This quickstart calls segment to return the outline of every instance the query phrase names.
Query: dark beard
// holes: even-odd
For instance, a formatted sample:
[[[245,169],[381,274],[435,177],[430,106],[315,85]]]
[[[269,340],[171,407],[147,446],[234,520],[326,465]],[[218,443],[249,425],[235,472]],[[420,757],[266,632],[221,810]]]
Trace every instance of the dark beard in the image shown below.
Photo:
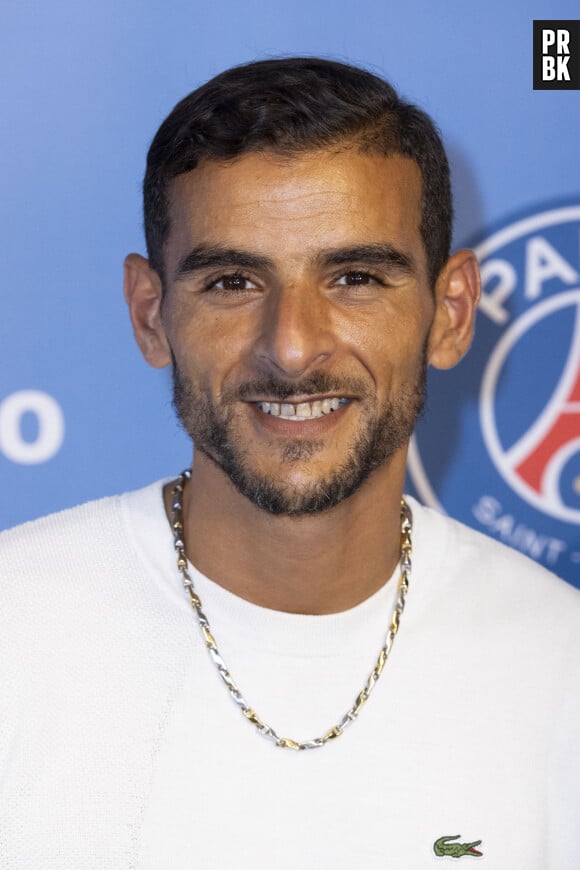
[[[297,516],[313,514],[333,508],[355,493],[373,472],[408,442],[424,405],[426,381],[426,355],[425,348],[416,381],[376,415],[376,402],[366,386],[357,381],[337,380],[321,372],[304,379],[300,383],[288,384],[272,378],[263,378],[244,384],[233,393],[224,395],[219,406],[213,405],[206,392],[196,390],[190,380],[181,373],[173,359],[173,403],[180,422],[193,441],[196,449],[203,453],[220,467],[240,493],[261,509],[275,515]],[[264,395],[281,402],[293,395],[313,395],[326,393],[353,394],[374,407],[367,414],[367,423],[351,447],[342,464],[324,479],[311,483],[304,489],[297,490],[247,467],[248,452],[233,431],[234,403],[246,397]],[[282,463],[307,461],[323,448],[323,441],[288,438],[282,452]]]

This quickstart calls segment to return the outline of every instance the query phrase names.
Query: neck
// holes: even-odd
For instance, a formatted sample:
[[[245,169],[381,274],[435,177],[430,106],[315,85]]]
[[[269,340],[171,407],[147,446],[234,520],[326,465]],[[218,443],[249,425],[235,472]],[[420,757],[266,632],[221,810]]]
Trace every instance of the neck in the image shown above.
[[[185,542],[188,557],[198,570],[229,591],[251,602],[270,609],[296,613],[320,614],[338,612],[351,608],[377,591],[393,573],[400,556],[400,502],[404,478],[406,451],[402,450],[374,472],[356,493],[332,510],[301,517],[273,516],[256,507],[237,491],[219,468],[205,456],[197,454],[183,500]],[[168,484],[163,495],[169,515],[172,487]]]

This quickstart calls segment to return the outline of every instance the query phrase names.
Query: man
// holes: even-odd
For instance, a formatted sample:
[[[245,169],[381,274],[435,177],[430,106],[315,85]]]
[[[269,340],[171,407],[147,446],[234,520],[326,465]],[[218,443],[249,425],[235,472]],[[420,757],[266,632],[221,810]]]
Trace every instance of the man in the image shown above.
[[[471,251],[449,252],[452,213],[448,168],[441,142],[428,116],[400,100],[389,85],[365,71],[314,58],[262,62],[227,71],[182,100],[161,127],[149,151],[144,190],[148,260],[134,253],[125,260],[125,292],[138,344],[151,366],[173,365],[175,407],[196,448],[190,475],[77,508],[7,533],[1,539],[5,609],[2,646],[1,789],[0,856],[5,868],[418,868],[477,858],[492,869],[578,867],[574,821],[580,789],[577,762],[580,608],[577,592],[525,558],[409,500],[401,503],[408,442],[423,402],[426,366],[451,368],[469,349],[479,289],[478,269]]]

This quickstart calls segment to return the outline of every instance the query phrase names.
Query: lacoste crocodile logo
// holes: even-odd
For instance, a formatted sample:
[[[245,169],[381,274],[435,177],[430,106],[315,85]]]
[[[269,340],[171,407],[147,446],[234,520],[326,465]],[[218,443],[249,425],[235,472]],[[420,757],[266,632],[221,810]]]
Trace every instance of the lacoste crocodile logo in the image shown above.
[[[435,841],[433,848],[435,855],[439,857],[444,856],[459,858],[466,855],[477,856],[482,856],[482,852],[475,848],[481,844],[481,840],[474,841],[470,843],[452,843],[451,841],[459,839],[461,835],[445,836]]]

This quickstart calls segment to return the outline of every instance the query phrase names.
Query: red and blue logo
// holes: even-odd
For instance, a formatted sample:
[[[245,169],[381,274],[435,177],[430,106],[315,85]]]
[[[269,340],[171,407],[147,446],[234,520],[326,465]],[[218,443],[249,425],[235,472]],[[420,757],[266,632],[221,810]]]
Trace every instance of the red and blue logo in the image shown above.
[[[575,585],[580,586],[580,205],[579,201],[525,215],[505,224],[473,247],[481,265],[483,289],[474,344],[465,360],[451,372],[430,372],[427,408],[411,445],[409,465],[410,478],[421,500],[526,553]]]

